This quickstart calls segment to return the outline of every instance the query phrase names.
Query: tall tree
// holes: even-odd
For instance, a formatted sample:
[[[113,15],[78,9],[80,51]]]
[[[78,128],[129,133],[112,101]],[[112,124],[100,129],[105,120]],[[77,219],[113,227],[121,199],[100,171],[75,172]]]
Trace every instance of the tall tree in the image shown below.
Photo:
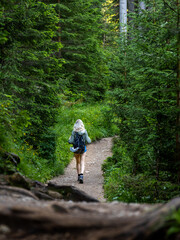
[[[120,32],[125,33],[127,32],[127,0],[120,0],[119,3],[119,11],[120,27]]]
[[[101,7],[102,9],[102,1],[92,0],[88,0],[72,1],[62,0],[61,2],[66,8],[61,14],[61,38],[63,46],[62,53],[62,57],[65,59],[66,63],[63,68],[62,73],[68,86],[71,91],[76,94],[76,98],[80,98],[84,94],[86,100],[91,99],[99,99],[103,98],[107,85],[106,80],[106,76],[107,70],[105,56],[103,52],[103,37],[102,14]]]
[[[131,15],[133,23],[128,26],[131,37],[125,42],[119,41],[119,52],[115,48],[116,58],[112,58],[110,65],[112,73],[112,86],[114,89],[112,92],[112,107],[120,133],[120,139],[119,148],[122,147],[126,149],[127,159],[130,159],[128,163],[129,167],[125,174],[129,174],[131,180],[136,179],[137,187],[133,187],[136,191],[131,188],[127,189],[129,195],[134,197],[141,188],[143,189],[140,195],[144,194],[141,200],[145,199],[149,196],[150,201],[154,201],[154,199],[168,199],[171,194],[175,194],[178,189],[174,183],[178,183],[179,155],[178,149],[179,143],[179,74],[179,59],[178,55],[179,47],[179,27],[177,10],[178,2],[173,0],[170,6],[166,1],[160,0],[155,1],[156,7],[152,1],[147,0],[143,1],[147,6],[142,12],[142,6]],[[119,168],[119,172],[123,171],[122,165],[125,168],[126,161],[123,162],[123,157],[122,152],[117,150],[114,161]],[[120,175],[121,188],[126,185],[124,176]],[[142,178],[145,179],[143,185],[138,181]],[[168,193],[167,196],[164,191],[164,187]],[[126,76],[123,74],[126,67]],[[127,53],[124,55],[123,49]]]
[[[55,136],[50,128],[55,122],[56,111],[55,107],[58,103],[58,100],[56,92],[58,88],[58,80],[60,77],[60,69],[62,64],[62,60],[57,58],[56,53],[60,50],[61,44],[57,42],[53,41],[57,33],[58,17],[53,6],[35,0],[31,1],[16,1],[12,0],[9,5],[1,1],[2,11],[1,11],[3,22],[3,32],[5,35],[4,41],[1,41],[1,55],[0,59],[1,77],[1,87],[3,95],[11,95],[16,104],[16,109],[25,110],[29,117],[29,127],[23,129],[24,133],[24,139],[31,145],[40,152],[41,156],[50,159],[53,154],[55,146]]]

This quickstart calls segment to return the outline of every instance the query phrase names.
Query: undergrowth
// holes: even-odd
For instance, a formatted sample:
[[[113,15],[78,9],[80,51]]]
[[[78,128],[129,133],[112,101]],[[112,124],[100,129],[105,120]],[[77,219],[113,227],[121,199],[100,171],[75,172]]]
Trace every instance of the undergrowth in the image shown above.
[[[74,124],[77,119],[81,119],[84,123],[85,127],[88,132],[88,134],[92,141],[105,137],[114,135],[116,128],[111,123],[111,117],[109,109],[105,104],[99,104],[89,105],[80,103],[82,104],[75,104],[72,106],[62,106],[59,110],[58,118],[57,123],[53,131],[56,137],[56,144],[55,157],[49,160],[41,158],[38,154],[38,150],[33,150],[31,146],[26,142],[21,144],[17,141],[16,150],[15,152],[20,156],[21,161],[18,166],[18,170],[26,176],[32,179],[40,181],[45,182],[53,177],[63,173],[64,169],[69,163],[73,156],[72,152],[70,152],[70,145],[68,144],[68,140],[70,136],[73,129]],[[49,143],[47,140],[46,147],[48,148]]]
[[[67,142],[72,132],[74,124],[77,119],[81,119],[83,122],[90,138],[93,141],[109,136],[113,136],[115,132],[116,128],[111,122],[111,118],[109,112],[108,106],[102,104],[102,105],[98,104],[92,105],[79,104],[71,107],[64,107],[60,109],[58,123],[56,127],[57,139],[56,155],[58,160],[62,165],[63,170],[69,162],[73,155],[69,150],[71,145]]]
[[[155,203],[166,202],[174,197],[179,195],[179,191],[180,189],[179,185],[169,181],[167,177],[165,177],[165,171],[160,171],[158,179],[148,171],[148,167],[146,172],[139,171],[135,172],[135,166],[127,148],[120,139],[115,139],[113,150],[113,157],[107,158],[102,167],[104,172],[104,186],[105,196],[108,201],[112,201],[116,200],[131,203],[129,202],[148,203]]]

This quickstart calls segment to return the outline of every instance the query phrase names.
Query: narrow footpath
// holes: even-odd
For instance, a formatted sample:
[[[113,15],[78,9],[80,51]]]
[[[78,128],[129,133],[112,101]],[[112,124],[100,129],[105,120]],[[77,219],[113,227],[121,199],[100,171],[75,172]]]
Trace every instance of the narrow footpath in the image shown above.
[[[108,202],[104,199],[103,184],[103,177],[101,167],[104,160],[112,154],[111,150],[112,146],[112,138],[106,138],[88,145],[87,150],[85,174],[84,184],[78,184],[77,177],[75,160],[74,158],[65,171],[64,175],[51,179],[48,184],[45,184],[29,179],[17,172],[11,175],[0,175],[0,240],[91,240],[152,240],[156,239],[161,240],[167,239],[166,232],[168,228],[169,220],[169,216],[176,210],[180,209],[180,198],[176,198],[164,204],[150,204],[128,203],[113,201],[115,202]],[[180,240],[180,235],[176,234],[172,240]]]
[[[74,186],[79,189],[85,192],[92,197],[93,197],[97,199],[101,202],[105,202],[106,201],[104,197],[103,184],[104,179],[103,178],[102,165],[105,159],[108,157],[112,156],[112,150],[111,152],[112,144],[112,138],[104,138],[99,141],[91,143],[87,147],[86,161],[84,177],[84,183],[80,185],[77,179],[76,162],[74,157],[73,159],[66,169],[64,175],[59,176],[54,178],[49,182],[59,185],[65,185]]]

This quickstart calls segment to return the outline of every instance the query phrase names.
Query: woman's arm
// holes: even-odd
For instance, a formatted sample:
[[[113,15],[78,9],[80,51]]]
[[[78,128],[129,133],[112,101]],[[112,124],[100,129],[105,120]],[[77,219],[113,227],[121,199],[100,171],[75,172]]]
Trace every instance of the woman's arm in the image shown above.
[[[87,130],[85,133],[85,138],[86,136],[85,140],[86,138],[87,143],[91,143],[91,140],[88,135]]]
[[[73,144],[74,142],[74,137],[75,135],[73,130],[72,133],[68,141],[68,143]]]

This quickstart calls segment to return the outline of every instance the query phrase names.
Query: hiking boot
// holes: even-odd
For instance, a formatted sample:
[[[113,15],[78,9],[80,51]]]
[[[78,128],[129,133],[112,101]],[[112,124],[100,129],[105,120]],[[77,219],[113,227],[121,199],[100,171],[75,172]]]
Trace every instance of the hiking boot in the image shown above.
[[[80,175],[78,175],[78,180],[76,181],[80,181]]]
[[[83,175],[80,175],[79,179],[79,183],[83,184]]]

